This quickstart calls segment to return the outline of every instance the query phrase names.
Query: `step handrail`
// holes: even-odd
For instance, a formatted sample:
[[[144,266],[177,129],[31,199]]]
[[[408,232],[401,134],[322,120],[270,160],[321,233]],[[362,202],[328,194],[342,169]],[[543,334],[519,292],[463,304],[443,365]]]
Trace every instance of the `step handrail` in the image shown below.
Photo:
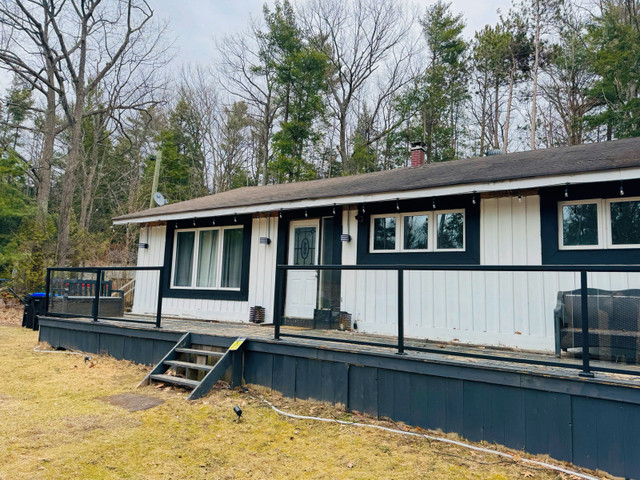
[[[217,382],[234,363],[236,358],[240,358],[240,369],[241,367],[241,355],[242,355],[246,339],[241,337],[235,341],[218,361],[215,365],[214,368],[205,375],[198,386],[192,391],[187,400],[196,400],[206,395]]]

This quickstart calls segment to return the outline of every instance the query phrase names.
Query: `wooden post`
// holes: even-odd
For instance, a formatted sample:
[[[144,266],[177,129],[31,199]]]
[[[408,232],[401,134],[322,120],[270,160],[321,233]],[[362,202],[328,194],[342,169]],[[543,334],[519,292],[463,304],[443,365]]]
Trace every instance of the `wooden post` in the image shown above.
[[[49,312],[49,301],[51,286],[51,271],[49,267],[47,269],[45,287],[45,314]]]
[[[582,350],[583,370],[579,372],[579,376],[592,378],[594,375],[590,369],[589,335],[588,314],[588,297],[587,272],[583,270],[581,272],[581,296],[582,328]]]
[[[157,190],[159,182],[159,177],[161,165],[162,158],[162,154],[160,149],[155,157],[154,175],[152,183],[152,187],[151,191],[149,208],[153,208],[155,203],[154,198],[154,194]],[[147,242],[148,244],[148,239]]]
[[[274,325],[274,340],[280,340],[280,331],[283,301],[285,284],[284,277],[285,272],[282,268],[276,267],[276,279],[274,291],[274,309],[273,313],[274,317],[273,319]]]
[[[99,267],[96,271],[96,280],[95,285],[94,300],[92,306],[92,313],[93,321],[97,322],[99,314],[99,308],[100,294],[102,279],[102,271]]]
[[[397,354],[401,355],[405,355],[404,348],[404,269],[400,268],[397,270],[398,276],[398,286],[397,290],[398,300],[397,298],[398,303],[397,307],[398,313],[398,323],[397,327],[398,331],[398,337],[397,341],[398,345],[398,350]]]
[[[163,303],[163,291],[164,271],[164,267],[160,267],[159,271],[158,288],[158,297],[156,315],[156,328],[161,328],[162,305]]]

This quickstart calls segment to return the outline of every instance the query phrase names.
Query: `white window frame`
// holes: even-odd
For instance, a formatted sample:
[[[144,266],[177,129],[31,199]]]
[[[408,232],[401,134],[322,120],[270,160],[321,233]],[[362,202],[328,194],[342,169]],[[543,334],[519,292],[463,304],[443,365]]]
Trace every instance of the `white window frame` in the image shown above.
[[[370,226],[370,251],[374,253],[388,253],[395,252],[399,251],[400,245],[400,233],[399,235],[400,229],[399,224],[400,214],[377,214],[375,215],[371,215],[369,220]],[[375,231],[374,220],[378,218],[395,218],[395,249],[374,249],[374,243]]]
[[[560,250],[585,250],[600,249],[604,248],[605,243],[605,234],[602,221],[604,212],[604,208],[602,199],[588,199],[584,200],[563,201],[558,203],[558,244]],[[596,204],[597,213],[596,217],[597,223],[598,243],[595,245],[564,245],[563,240],[564,229],[563,224],[564,219],[563,212],[563,206],[581,205],[585,204]]]
[[[433,239],[434,245],[434,251],[441,252],[455,252],[466,251],[466,222],[465,213],[464,209],[452,209],[450,210],[442,210],[434,211],[433,225],[433,235],[431,235]],[[462,213],[463,217],[463,244],[462,248],[443,249],[437,248],[437,219],[438,215],[445,214],[450,214],[453,213]]]
[[[194,228],[178,229],[174,230],[173,250],[171,274],[171,289],[184,290],[199,290],[222,291],[240,291],[241,287],[220,287],[222,279],[222,268],[224,244],[224,237],[225,231],[234,229],[243,230],[243,226],[232,226]],[[199,250],[200,232],[205,231],[213,231],[215,230],[219,231],[218,240],[217,265],[216,280],[217,286],[213,287],[203,287],[197,286],[197,272],[199,256]],[[177,254],[177,237],[179,233],[185,233],[188,232],[194,232],[194,252],[192,264],[191,281],[191,286],[175,286],[175,273]]]
[[[604,214],[606,223],[607,243],[607,248],[612,249],[627,249],[640,248],[640,244],[613,244],[613,240],[611,216],[611,203],[636,202],[640,202],[640,197],[621,197],[619,198],[609,198],[605,200],[605,210]]]
[[[441,210],[380,214],[370,215],[369,226],[370,231],[369,240],[369,251],[372,253],[399,253],[397,252],[410,253],[439,252],[461,252],[466,251],[466,214],[465,209],[452,209],[448,210]],[[437,248],[437,218],[439,214],[460,213],[463,215],[463,247],[456,249],[441,249]],[[404,249],[404,218],[411,216],[427,216],[428,220],[428,245],[427,249]],[[396,222],[396,242],[395,249],[374,249],[374,241],[375,237],[374,220],[377,218],[395,218]]]

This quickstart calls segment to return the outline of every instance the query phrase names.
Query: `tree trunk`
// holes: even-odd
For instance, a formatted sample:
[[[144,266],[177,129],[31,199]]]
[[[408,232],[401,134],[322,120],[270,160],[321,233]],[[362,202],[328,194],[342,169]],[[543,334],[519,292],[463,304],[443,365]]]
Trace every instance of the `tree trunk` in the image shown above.
[[[352,166],[350,165],[349,158],[347,152],[346,115],[346,109],[341,108],[339,122],[340,126],[339,131],[339,153],[341,158],[343,169],[343,174],[352,174]]]
[[[536,7],[537,11],[536,16],[535,48],[534,64],[533,69],[533,85],[532,96],[531,119],[531,150],[536,150],[536,137],[537,103],[538,75],[540,44],[540,33],[541,25],[540,10],[541,7],[538,1]]]
[[[495,85],[494,112],[494,117],[493,121],[494,125],[494,130],[493,134],[494,138],[493,143],[493,148],[499,148],[500,141],[499,136],[499,98],[498,100],[499,94],[499,84],[497,81]]]
[[[487,90],[486,86],[487,82],[487,74],[485,71],[484,77],[482,95],[482,100],[481,123],[480,146],[480,156],[484,155],[485,145],[486,126],[487,114],[486,110]]]
[[[57,259],[57,265],[60,267],[66,266],[66,263],[70,248],[69,242],[70,236],[70,225],[72,214],[73,201],[76,184],[76,175],[81,156],[82,130],[82,120],[84,101],[84,96],[83,87],[79,86],[76,95],[76,103],[74,107],[74,121],[71,126],[71,132],[70,147],[68,153],[62,189],[58,224]]]
[[[91,153],[88,160],[88,166],[86,161],[83,182],[83,188],[81,194],[80,216],[79,223],[79,227],[87,231],[90,219],[90,208],[92,203],[92,198],[95,192],[94,184],[99,162],[99,144],[101,129],[101,122],[99,116],[92,118],[94,124],[93,129],[93,139]]]
[[[503,152],[508,153],[509,134],[510,122],[510,118],[512,106],[513,92],[514,85],[515,79],[515,71],[516,65],[514,60],[512,69],[510,73],[510,77],[508,98],[507,105],[505,122],[503,136]]]
[[[44,132],[44,142],[39,171],[39,182],[36,203],[37,203],[36,222],[37,228],[43,231],[46,227],[46,218],[48,210],[51,188],[51,170],[54,154],[56,113],[55,92],[50,86],[47,90],[47,105],[45,113]],[[52,72],[49,76],[52,81]]]

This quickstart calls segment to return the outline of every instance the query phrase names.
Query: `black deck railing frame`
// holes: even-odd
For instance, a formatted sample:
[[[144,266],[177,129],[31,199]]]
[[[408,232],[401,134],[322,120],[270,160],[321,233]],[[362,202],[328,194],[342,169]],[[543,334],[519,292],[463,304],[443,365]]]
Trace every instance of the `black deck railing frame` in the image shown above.
[[[101,292],[101,288],[95,288],[95,294],[92,303],[92,310],[91,317],[93,321],[105,320],[145,324],[154,324],[156,328],[160,328],[161,324],[163,295],[162,283],[164,276],[165,267],[161,266],[148,266],[132,267],[51,267],[47,268],[45,287],[45,316],[64,318],[85,318],[88,316],[79,314],[65,313],[49,312],[49,303],[51,295],[51,272],[64,272],[91,273],[96,275],[96,285],[101,285],[104,280],[104,271],[158,271],[159,275],[157,304],[155,321],[150,321],[131,319],[123,317],[109,317],[99,316],[99,305]]]
[[[276,267],[276,279],[274,305],[274,339],[278,340],[282,337],[316,340],[386,348],[396,348],[398,354],[403,355],[406,350],[499,361],[574,369],[580,370],[579,376],[591,378],[594,371],[634,375],[638,375],[639,371],[591,364],[590,357],[588,314],[588,289],[587,274],[600,272],[613,273],[640,273],[640,265],[544,265],[540,266],[518,265],[373,265],[319,265],[303,266],[279,264]],[[404,271],[470,271],[493,272],[564,272],[580,274],[582,325],[582,365],[556,361],[546,361],[541,359],[521,358],[488,353],[463,352],[449,349],[438,349],[405,345],[404,330]],[[397,271],[398,278],[397,299],[398,297],[397,340],[396,345],[377,342],[334,338],[282,332],[281,328],[286,290],[286,271],[308,271],[320,270],[335,271]]]

